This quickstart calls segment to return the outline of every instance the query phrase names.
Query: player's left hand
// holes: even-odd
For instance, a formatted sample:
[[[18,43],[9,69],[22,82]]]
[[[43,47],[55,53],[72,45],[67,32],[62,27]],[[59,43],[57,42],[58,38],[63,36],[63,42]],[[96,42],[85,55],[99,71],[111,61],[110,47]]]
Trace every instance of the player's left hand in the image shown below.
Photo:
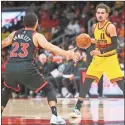
[[[96,43],[98,42],[93,38],[91,38],[91,43],[97,44]]]
[[[93,50],[90,52],[91,56],[96,56],[101,54],[102,53],[98,50]]]

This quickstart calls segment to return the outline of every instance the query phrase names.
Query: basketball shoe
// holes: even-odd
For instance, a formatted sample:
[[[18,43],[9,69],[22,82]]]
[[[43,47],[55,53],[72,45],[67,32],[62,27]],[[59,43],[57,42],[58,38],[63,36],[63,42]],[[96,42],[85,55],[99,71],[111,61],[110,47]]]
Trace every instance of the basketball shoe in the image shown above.
[[[72,118],[80,118],[81,116],[81,114],[79,110],[75,108],[74,108],[70,114],[68,115]]]
[[[51,124],[55,124],[59,125],[64,124],[62,125],[66,124],[66,121],[59,116],[56,116],[52,114],[50,122]]]

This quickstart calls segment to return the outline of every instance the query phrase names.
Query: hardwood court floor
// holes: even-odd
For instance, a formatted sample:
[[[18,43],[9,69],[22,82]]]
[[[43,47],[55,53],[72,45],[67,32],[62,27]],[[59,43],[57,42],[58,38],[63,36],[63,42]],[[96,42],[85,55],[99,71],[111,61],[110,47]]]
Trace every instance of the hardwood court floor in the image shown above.
[[[122,98],[110,98],[100,99],[94,98],[96,99],[88,99],[84,101],[82,109],[81,108],[82,118],[80,119],[70,119],[68,115],[72,110],[73,107],[77,100],[78,99],[58,99],[57,110],[58,108],[58,113],[61,117],[65,119],[67,123],[67,125],[124,125],[124,99]],[[2,115],[2,125],[49,125],[49,121],[51,116],[51,111],[47,103],[46,98],[33,98],[31,99],[11,99],[9,102]]]

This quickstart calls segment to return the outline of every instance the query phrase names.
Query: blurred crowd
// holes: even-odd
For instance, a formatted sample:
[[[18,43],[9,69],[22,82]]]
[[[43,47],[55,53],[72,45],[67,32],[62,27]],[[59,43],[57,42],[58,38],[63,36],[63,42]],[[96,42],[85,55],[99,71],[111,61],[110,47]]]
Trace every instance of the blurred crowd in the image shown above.
[[[72,49],[76,47],[75,42],[75,38],[78,34],[83,33],[88,33],[91,37],[91,30],[88,30],[96,20],[95,17],[95,6],[101,2],[95,1],[88,2],[86,1],[69,1],[71,2],[65,1],[51,1],[45,2],[39,1],[33,2],[35,1],[24,1],[26,2],[21,1],[17,2],[9,1],[2,1],[2,9],[8,8],[21,7],[28,7],[26,12],[33,11],[38,15],[39,19],[39,23],[38,32],[45,35],[46,39],[56,45],[63,49],[68,50]],[[47,80],[53,84],[55,88],[57,93],[57,97],[63,97],[67,98],[74,97],[78,97],[79,93],[79,85],[81,81],[80,69],[87,68],[88,64],[87,59],[87,54],[85,50],[77,50],[81,55],[81,60],[77,64],[72,61],[68,61],[61,57],[53,54],[46,50],[40,49],[36,58],[36,65],[40,72],[44,75]],[[124,2],[117,1],[111,2],[107,1],[106,3],[111,9],[109,20],[117,27],[117,31],[119,43],[118,50],[120,64],[122,69],[124,69],[124,51],[125,53],[124,46],[124,11],[125,11],[123,6]],[[8,36],[12,31],[17,30],[24,27],[23,22],[23,15],[20,20],[15,24],[14,20],[12,20],[12,26],[6,28],[6,26],[2,27],[2,39]],[[37,95],[23,86],[21,84],[21,89],[20,93],[14,93],[14,97],[27,97],[46,96],[41,90]],[[2,50],[2,83],[4,80],[4,74],[8,58],[9,52],[9,47]],[[92,21],[89,26],[90,19]]]

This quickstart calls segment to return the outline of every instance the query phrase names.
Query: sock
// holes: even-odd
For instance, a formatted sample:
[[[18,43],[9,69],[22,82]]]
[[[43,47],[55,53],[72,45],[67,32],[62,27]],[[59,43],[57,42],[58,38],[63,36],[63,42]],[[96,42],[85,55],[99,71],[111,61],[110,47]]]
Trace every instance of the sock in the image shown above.
[[[83,102],[82,100],[78,100],[75,107],[76,109],[80,110],[82,106]]]
[[[53,115],[57,116],[57,110],[56,106],[52,106],[51,108],[52,114],[55,114]]]

